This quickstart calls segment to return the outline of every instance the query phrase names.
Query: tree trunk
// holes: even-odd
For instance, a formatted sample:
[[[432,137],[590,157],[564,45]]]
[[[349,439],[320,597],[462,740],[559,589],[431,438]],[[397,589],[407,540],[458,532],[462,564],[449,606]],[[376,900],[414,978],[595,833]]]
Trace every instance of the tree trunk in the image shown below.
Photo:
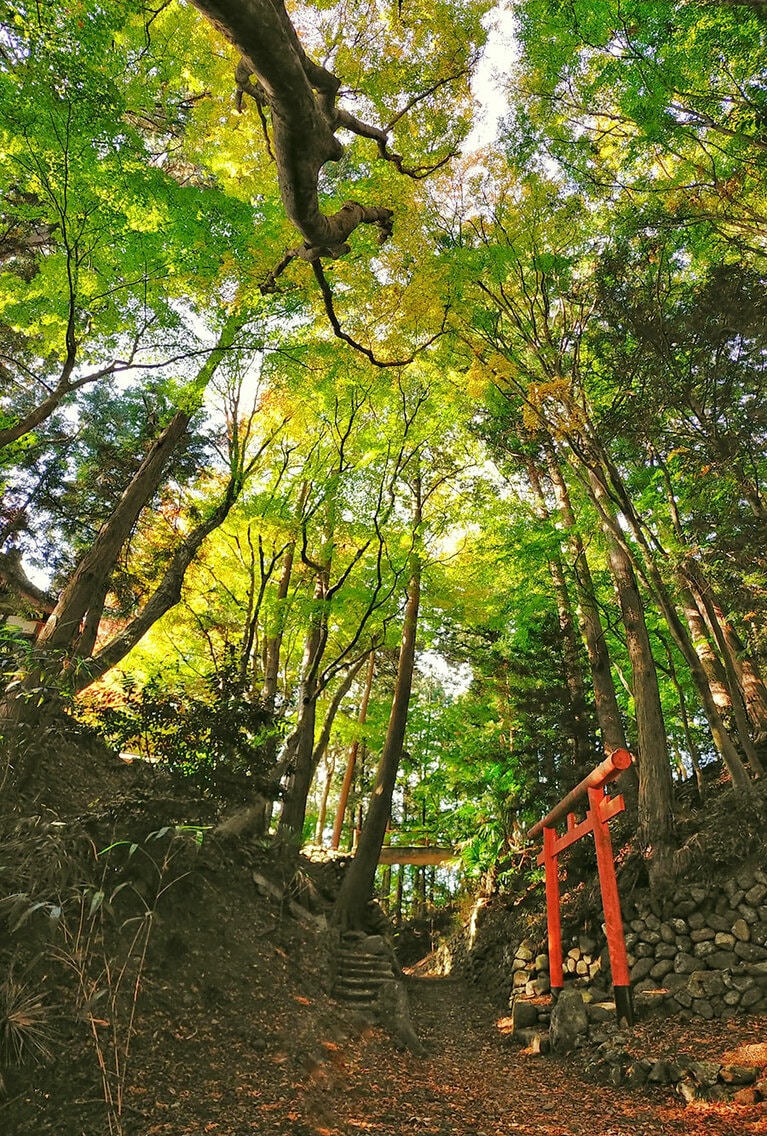
[[[752,738],[734,665],[720,628],[712,628],[724,661],[724,666],[708,640],[701,611],[702,599],[691,592],[686,574],[678,573],[681,600],[694,648],[699,658],[711,692],[711,700],[716,711],[730,711],[734,722],[734,732],[754,775],[761,776],[764,772]],[[722,730],[727,729],[722,722]]]
[[[392,865],[386,865],[383,870],[382,877],[380,901],[383,911],[388,915],[391,908]]]
[[[694,648],[700,660],[708,682],[715,705],[721,712],[725,713],[732,709],[732,701],[724,668],[720,660],[709,641],[701,611],[685,580],[684,585],[680,590],[680,600]]]
[[[401,926],[403,919],[404,884],[405,874],[405,865],[400,865],[397,875],[397,881],[394,916],[394,922],[397,927]]]
[[[730,620],[725,617],[716,599],[712,595],[713,609],[719,622],[732,657],[739,684],[755,733],[763,738],[767,737],[767,687],[756,662],[748,653],[741,639]]]
[[[597,716],[605,751],[608,755],[618,748],[628,748],[616,694],[605,636],[586,552],[576,525],[568,490],[554,453],[550,449],[548,468],[564,523],[568,533],[568,539],[573,557],[581,627],[590,663]],[[636,775],[633,765],[630,772],[634,780]]]
[[[350,792],[353,782],[360,741],[359,736],[354,739],[350,747],[335,817],[334,827],[331,842],[331,848],[336,851],[339,847],[342,829]],[[371,651],[366,679],[358,717],[358,726],[360,733],[366,722],[367,713],[375,672],[375,651]]]
[[[700,762],[699,750],[692,733],[684,692],[678,677],[671,648],[664,638],[661,638],[667,657],[669,675],[677,695],[682,723],[689,755],[701,804],[705,801],[705,789]]]
[[[38,639],[38,647],[53,651],[73,652],[77,648],[82,621],[86,614],[95,614],[96,621],[100,618],[111,575],[120,553],[142,510],[157,491],[167,464],[187,430],[191,418],[201,404],[206,389],[232,343],[240,326],[240,319],[232,316],[227,321],[214,348],[195,380],[191,406],[177,411],[168,425],[152,445],[107,522],[103,525],[90,549],[83,556],[72,577],[61,593],[54,609]]]
[[[327,815],[327,811],[330,791],[335,771],[336,760],[334,753],[327,761],[326,773],[315,830],[315,844],[321,847],[323,842],[323,836]]]
[[[570,780],[574,784],[581,780],[595,763],[581,659],[581,648],[575,626],[567,581],[561,556],[553,555],[548,558],[548,565],[556,601],[561,639],[563,668],[570,701],[570,717],[572,725],[573,763]],[[535,501],[536,513],[541,520],[549,522],[550,516],[537,467],[532,459],[527,459],[526,466]],[[564,785],[565,790],[572,786]]]
[[[55,651],[74,652],[78,647],[82,622],[86,614],[95,615],[96,623],[100,619],[111,573],[125,542],[130,534],[140,513],[157,490],[168,462],[188,427],[191,415],[179,410],[165,429],[152,445],[139,469],[124,492],[109,520],[103,525],[91,547],[81,559],[73,575],[61,593],[54,609],[38,639],[38,647]]]
[[[325,601],[327,595],[330,566],[328,562],[316,575],[314,593],[315,608],[305,642],[299,694],[299,713],[295,729],[286,743],[285,753],[282,760],[286,770],[287,782],[277,833],[278,843],[300,844],[308,795],[314,771],[314,737],[315,731],[318,670],[325,644],[328,613]]]
[[[647,856],[652,855],[655,871],[660,881],[665,877],[675,842],[672,777],[656,669],[643,612],[643,607],[631,561],[617,533],[618,528],[604,482],[595,470],[589,469],[589,485],[600,513],[602,528],[606,539],[610,565],[622,614],[631,666],[639,751],[638,836]]]
[[[645,557],[644,563],[651,586],[670,631],[689,668],[699,694],[709,725],[714,742],[731,777],[734,787],[745,793],[751,793],[754,787],[716,706],[703,668],[691,641],[686,625],[680,619],[647,541],[643,527],[618,472],[606,457],[603,462],[620,502],[621,509]],[[621,533],[619,526],[615,525],[615,536],[630,557],[635,555]],[[603,482],[604,496],[602,506],[609,500],[606,486]]]
[[[309,783],[309,787],[323,755],[327,750],[334,721],[341,704],[348,693],[355,678],[359,672],[365,660],[364,654],[360,659],[349,668],[333,697],[326,713],[322,728],[312,756],[312,775]],[[327,800],[330,784],[330,778],[328,778],[323,796],[324,809],[327,805]],[[304,814],[306,809],[306,801],[308,797],[308,788],[304,804]],[[324,829],[324,815],[321,825]]]
[[[326,713],[319,739],[315,748],[314,759],[315,768],[329,742],[333,724],[341,704],[347,695],[367,656],[363,655],[348,668],[347,672],[338,687],[333,697]]]
[[[183,583],[186,571],[206,537],[224,522],[237,498],[239,489],[231,483],[226,496],[209,518],[190,533],[176,551],[157,588],[141,610],[128,625],[93,656],[79,664],[71,685],[76,692],[84,689],[120,662],[158,620],[180,601]]]
[[[547,467],[563,522],[568,535],[568,542],[573,562],[573,573],[576,584],[580,628],[589,660],[596,713],[605,753],[609,755],[617,749],[629,749],[618,702],[604,629],[585,547],[576,523],[569,492],[554,446],[548,442],[546,446]],[[618,779],[617,786],[624,797],[627,815],[636,828],[638,813],[638,769],[633,763]]]
[[[262,695],[264,707],[273,713],[275,706],[278,687],[281,650],[284,630],[285,604],[290,586],[296,545],[291,544],[286,551],[276,595],[276,610],[272,632],[267,637],[265,643],[265,656]]]
[[[420,596],[421,562],[415,550],[412,554],[402,636],[394,694],[388,726],[366,819],[361,832],[356,854],[344,878],[334,909],[334,920],[343,929],[364,928],[367,904],[372,895],[377,865],[390,817],[392,798],[404,742],[413,677]],[[416,539],[419,533],[421,522],[419,486],[413,530]]]
[[[765,771],[759,756],[745,714],[749,715],[756,734],[761,736],[767,727],[767,692],[756,665],[747,657],[744,646],[731,623],[725,616],[715,596],[705,580],[700,565],[689,562],[682,570],[685,580],[688,581],[704,619],[718,646],[724,663],[726,676],[731,692],[731,701],[739,736],[748,761],[755,776],[763,776]]]
[[[417,885],[415,890],[417,895],[416,913],[416,917],[422,919],[426,917],[428,906],[428,876],[426,866],[422,866],[416,869]]]
[[[755,774],[760,776],[764,771],[740,703],[742,695],[749,716],[754,723],[757,734],[761,734],[761,728],[751,715],[749,698],[739,665],[742,645],[735,649],[724,628],[724,623],[700,563],[689,553],[686,560],[674,570],[679,585],[682,603],[693,644],[706,674],[716,708],[725,712],[732,710],[739,738]],[[680,546],[685,549],[688,545],[670,473],[665,463],[655,454],[655,461],[663,476],[670,512],[673,530]],[[767,691],[759,678],[757,687],[764,714],[764,724],[767,728]],[[719,646],[725,665],[720,660],[708,639],[706,626]]]
[[[306,56],[281,0],[191,0],[228,40],[235,45],[244,58],[237,73],[240,88],[271,109],[272,146],[281,196],[286,214],[304,238],[307,250],[317,249],[319,255],[337,256],[348,250],[345,241],[360,223],[380,224],[384,232],[391,230],[392,211],[382,207],[365,207],[356,202],[347,202],[334,214],[324,215],[320,206],[318,180],[325,163],[339,161],[345,150],[335,135],[336,128],[349,123],[341,121],[342,112],[335,106],[340,80]],[[251,83],[251,75],[257,75],[258,89]]]

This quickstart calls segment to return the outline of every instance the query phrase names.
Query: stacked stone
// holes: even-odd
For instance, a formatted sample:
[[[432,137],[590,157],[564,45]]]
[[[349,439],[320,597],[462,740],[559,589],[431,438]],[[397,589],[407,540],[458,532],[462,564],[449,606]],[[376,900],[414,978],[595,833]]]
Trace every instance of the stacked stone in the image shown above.
[[[536,944],[533,940],[526,938],[519,943],[514,952],[511,964],[512,986],[509,1002],[510,1005],[521,996],[536,997],[550,993],[549,966],[548,954],[542,950],[540,944]]]
[[[532,1002],[519,998],[512,1003],[510,1041],[526,1047],[529,1053],[568,1053],[581,1049],[585,1049],[584,1070],[588,1076],[616,1087],[625,1085],[631,1088],[662,1086],[672,1086],[687,1104],[695,1100],[718,1101],[734,1100],[740,1103],[751,1104],[767,1099],[767,1069],[762,1066],[696,1060],[684,1054],[677,1054],[674,1058],[638,1056],[632,1051],[633,1033],[623,1031],[616,1025],[613,1004],[592,1002],[590,992],[570,987],[565,989],[549,1013]]]
[[[525,938],[514,950],[511,963],[512,983],[510,1002],[521,996],[536,997],[547,994],[551,991],[548,955],[541,944]],[[563,961],[564,982],[576,980],[579,987],[598,983],[603,970],[606,954],[598,950],[596,940],[590,936],[584,934],[572,937]]]
[[[603,954],[597,950],[597,941],[590,936],[584,934],[572,939],[571,944],[563,959],[563,969],[565,982],[570,978],[582,979],[584,984],[591,984],[597,981],[603,968]]]
[[[718,889],[696,884],[679,889],[671,899],[661,904],[648,900],[639,903],[625,930],[632,985],[636,994],[660,988],[667,990],[666,1010],[708,1018],[728,1018],[739,1012],[763,1011],[767,1002],[767,873],[758,868],[744,871]]]
[[[754,1104],[767,1098],[767,1077],[761,1065],[725,1064],[713,1061],[699,1061],[682,1054],[673,1059],[632,1056],[625,1045],[627,1039],[618,1034],[597,1046],[591,1053],[585,1067],[587,1074],[618,1087],[625,1084],[628,1088],[672,1086],[677,1094],[687,1103],[698,1100],[713,1102],[733,1100],[742,1104]]]

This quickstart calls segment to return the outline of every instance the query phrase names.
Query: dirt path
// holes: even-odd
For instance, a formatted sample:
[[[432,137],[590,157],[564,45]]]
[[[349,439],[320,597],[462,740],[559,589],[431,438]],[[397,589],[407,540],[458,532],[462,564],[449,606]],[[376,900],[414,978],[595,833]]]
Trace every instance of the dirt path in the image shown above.
[[[659,1136],[752,1136],[767,1132],[767,1106],[694,1105],[684,1109],[668,1090],[628,1091],[585,1082],[576,1061],[525,1054],[502,1037],[487,1006],[458,980],[433,978],[410,980],[411,1014],[428,1051],[424,1058],[395,1052],[389,1040],[374,1030],[363,1035],[350,1054],[348,1048],[317,1071],[301,1095],[292,1132],[333,1136],[367,1133],[386,1136],[414,1133],[436,1136]]]

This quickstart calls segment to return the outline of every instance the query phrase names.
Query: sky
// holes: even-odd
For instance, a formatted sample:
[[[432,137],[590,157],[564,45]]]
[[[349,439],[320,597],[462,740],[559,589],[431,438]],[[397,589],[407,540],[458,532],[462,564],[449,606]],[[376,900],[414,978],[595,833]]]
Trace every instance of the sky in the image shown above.
[[[484,21],[489,33],[486,45],[472,83],[473,92],[480,105],[480,109],[466,145],[469,152],[490,144],[495,136],[499,119],[505,112],[508,104],[507,79],[510,66],[518,57],[519,47],[514,35],[514,19],[512,6],[507,0],[503,1],[490,11]]]

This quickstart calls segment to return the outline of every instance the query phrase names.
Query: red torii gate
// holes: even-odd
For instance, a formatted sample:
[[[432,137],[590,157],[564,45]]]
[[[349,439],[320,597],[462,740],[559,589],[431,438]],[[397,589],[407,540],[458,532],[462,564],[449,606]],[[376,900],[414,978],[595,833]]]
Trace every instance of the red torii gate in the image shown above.
[[[628,750],[617,749],[589,774],[545,817],[528,831],[529,839],[543,833],[543,850],[536,863],[545,867],[550,978],[553,998],[557,997],[564,986],[558,869],[558,855],[582,836],[593,831],[595,844],[617,1016],[619,1021],[625,1018],[629,1025],[633,1024],[634,1016],[629,972],[618,889],[608,821],[625,809],[625,803],[621,793],[608,798],[604,787],[632,764],[632,757]],[[584,796],[588,797],[589,806],[584,820],[577,824],[573,807]],[[557,835],[556,825],[563,817],[567,817],[567,830],[561,837]]]

